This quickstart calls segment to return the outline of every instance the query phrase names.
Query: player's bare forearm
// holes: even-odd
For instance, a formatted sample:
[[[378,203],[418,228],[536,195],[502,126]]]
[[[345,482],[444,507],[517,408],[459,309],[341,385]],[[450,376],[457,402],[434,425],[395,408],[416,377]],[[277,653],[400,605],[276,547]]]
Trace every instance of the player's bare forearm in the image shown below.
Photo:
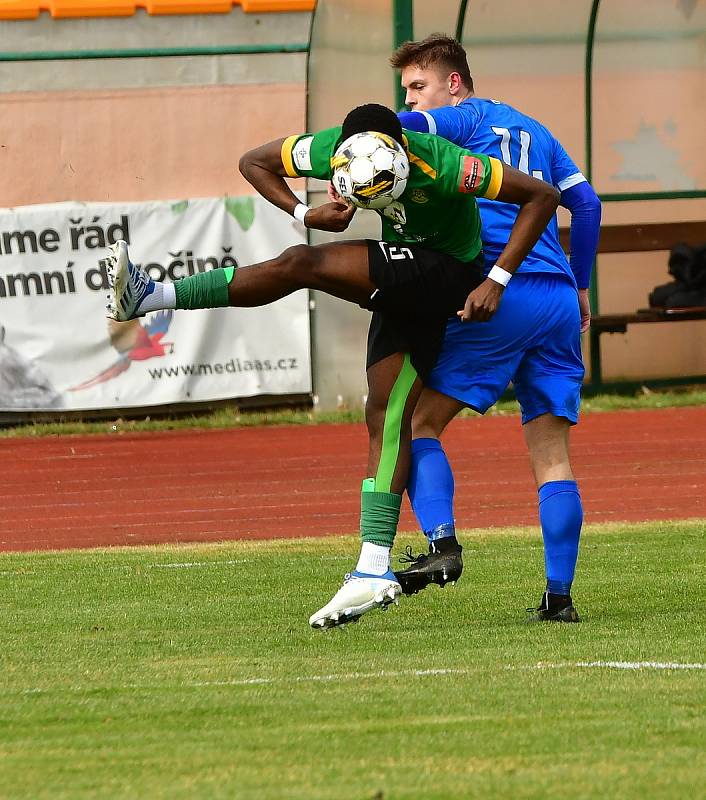
[[[520,208],[508,242],[496,261],[497,265],[507,272],[513,274],[534,246],[554,214],[559,203],[560,193],[552,186],[504,164],[502,185],[496,199],[505,202],[518,204]],[[488,321],[494,315],[501,301],[504,286],[489,277],[468,295],[463,309],[456,312],[463,321]]]
[[[291,215],[299,201],[285,181],[286,171],[282,161],[282,145],[285,139],[279,139],[249,151],[240,159],[239,166],[241,172],[248,182],[264,197],[276,206]],[[342,232],[347,228],[355,212],[355,207],[343,202],[337,201],[309,210],[304,217],[306,227],[332,232]]]
[[[504,164],[503,181],[496,200],[518,204],[520,209],[507,244],[497,260],[498,265],[510,273],[514,273],[533,247],[555,213],[560,199],[560,193],[550,184],[527,175]]]
[[[281,150],[284,139],[279,139],[250,150],[243,155],[239,162],[239,168],[241,173],[250,184],[266,199],[287,213],[291,214],[299,201],[285,181],[286,172],[282,161]]]

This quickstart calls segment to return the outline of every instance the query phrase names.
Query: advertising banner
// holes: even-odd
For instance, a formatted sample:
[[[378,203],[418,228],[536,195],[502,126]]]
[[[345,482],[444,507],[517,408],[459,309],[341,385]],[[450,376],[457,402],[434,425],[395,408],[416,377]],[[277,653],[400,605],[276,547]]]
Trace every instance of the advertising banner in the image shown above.
[[[129,243],[131,261],[144,267],[155,280],[175,280],[218,267],[244,266],[272,258],[289,246],[305,242],[304,228],[260,197],[243,197],[164,202],[116,203],[62,203],[0,210],[0,410],[81,410],[136,407],[266,395],[310,393],[311,387],[308,293],[303,290],[262,308],[154,312],[130,322],[116,323],[106,319],[107,277],[103,259],[110,244],[122,238]]]

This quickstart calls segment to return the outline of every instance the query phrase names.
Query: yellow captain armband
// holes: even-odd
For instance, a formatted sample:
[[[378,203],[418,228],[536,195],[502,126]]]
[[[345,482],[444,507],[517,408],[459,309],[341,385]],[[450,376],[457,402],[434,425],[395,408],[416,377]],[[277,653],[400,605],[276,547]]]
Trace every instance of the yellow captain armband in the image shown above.
[[[492,200],[496,199],[502,185],[503,176],[504,172],[503,163],[499,160],[493,157],[489,157],[490,168],[491,172],[490,179],[487,189],[483,196],[488,199]]]
[[[282,144],[281,149],[281,157],[284,168],[287,175],[292,178],[299,177],[299,174],[296,170],[293,159],[293,149],[299,137],[297,134],[286,138]]]

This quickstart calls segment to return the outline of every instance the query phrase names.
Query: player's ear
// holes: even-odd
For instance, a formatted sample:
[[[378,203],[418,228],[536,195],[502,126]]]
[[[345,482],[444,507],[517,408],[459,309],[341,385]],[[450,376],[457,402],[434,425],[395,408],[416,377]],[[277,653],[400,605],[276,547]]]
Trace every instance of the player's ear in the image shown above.
[[[455,95],[459,92],[462,86],[462,82],[460,74],[457,72],[451,72],[448,77],[447,80],[448,89],[450,94]]]

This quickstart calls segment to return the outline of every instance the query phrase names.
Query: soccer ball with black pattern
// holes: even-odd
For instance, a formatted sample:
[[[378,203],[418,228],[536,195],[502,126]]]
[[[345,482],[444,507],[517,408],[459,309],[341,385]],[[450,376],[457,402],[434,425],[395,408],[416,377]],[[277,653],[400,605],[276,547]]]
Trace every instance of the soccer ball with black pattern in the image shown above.
[[[331,160],[333,186],[340,195],[359,207],[369,209],[382,209],[401,196],[406,187],[409,174],[409,161],[404,149],[396,140],[384,134],[375,132],[362,132],[353,135],[340,144]]]

